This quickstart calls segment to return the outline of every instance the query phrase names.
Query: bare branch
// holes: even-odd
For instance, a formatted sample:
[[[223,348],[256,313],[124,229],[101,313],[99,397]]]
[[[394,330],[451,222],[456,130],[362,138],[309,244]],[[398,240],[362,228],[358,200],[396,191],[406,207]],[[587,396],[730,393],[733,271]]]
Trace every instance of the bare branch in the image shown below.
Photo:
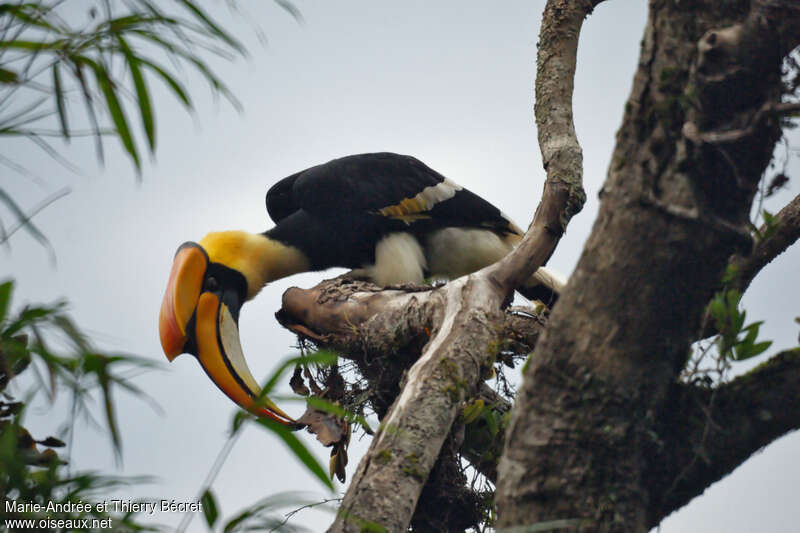
[[[664,409],[664,414],[656,431],[659,437],[649,444],[652,448],[646,469],[650,498],[648,517],[648,528],[654,527],[665,517],[703,492],[706,487],[727,475],[756,452],[779,437],[800,427],[800,399],[797,394],[800,384],[800,348],[780,353],[750,372],[714,390],[699,387],[676,385]]]
[[[744,292],[758,273],[776,257],[782,253],[800,238],[800,195],[798,195],[779,212],[775,215],[774,220],[770,225],[772,230],[765,223],[759,230],[759,234],[766,236],[762,239],[757,241],[751,254],[746,256],[738,255],[732,257],[729,266],[733,272],[733,278],[730,283],[731,288],[737,289],[740,293]]]
[[[550,0],[546,5],[541,25],[537,63],[535,118],[538,130],[538,140],[547,177],[541,201],[526,235],[516,250],[490,268],[490,273],[509,294],[550,258],[570,219],[581,210],[586,198],[582,183],[582,152],[574,130],[572,103],[578,41],[583,20],[602,0],[575,2],[560,0]]]
[[[294,288],[284,294],[283,307],[277,316],[282,325],[321,346],[340,350],[343,356],[354,361],[370,384],[369,391],[373,405],[383,419],[381,429],[351,485],[362,488],[344,499],[342,516],[335,526],[347,530],[371,521],[401,531],[401,521],[410,520],[415,508],[415,495],[426,483],[429,469],[440,459],[436,441],[456,432],[455,446],[466,445],[461,451],[477,469],[491,479],[495,479],[497,462],[503,443],[503,428],[490,439],[475,439],[482,429],[478,423],[468,425],[465,430],[451,433],[447,422],[420,419],[445,412],[455,420],[466,399],[477,395],[487,407],[501,413],[510,411],[510,403],[483,384],[479,392],[472,390],[490,362],[492,335],[499,335],[504,347],[525,353],[531,350],[543,328],[544,318],[532,311],[507,310],[499,328],[494,326],[475,336],[474,329],[481,329],[483,309],[451,316],[453,331],[440,346],[451,346],[442,359],[431,359],[430,347],[448,326],[442,310],[449,307],[441,300],[451,298],[456,302],[471,293],[499,310],[500,296],[484,297],[490,287],[465,278],[436,290],[411,286],[383,290],[372,284],[343,276],[324,282],[309,290]],[[425,385],[423,394],[411,398],[407,408],[401,398],[387,415],[387,410],[401,391],[400,382],[411,365],[406,382]],[[422,368],[414,365],[421,352],[430,359]],[[471,330],[460,334],[453,333],[463,319]],[[392,490],[386,491],[380,484],[393,484]],[[434,434],[416,435],[422,431]]]
[[[365,523],[378,524],[390,531],[406,531],[421,491],[464,400],[474,395],[481,375],[481,368],[486,364],[489,344],[495,341],[497,333],[494,325],[501,320],[499,311],[503,298],[492,284],[480,276],[473,275],[456,280],[430,292],[427,299],[433,304],[434,330],[421,355],[408,372],[406,382],[375,437],[366,456],[361,462],[343,502],[336,520],[329,531],[361,531]],[[415,294],[409,304],[421,295]]]
[[[789,114],[800,111],[800,103],[794,102],[767,102],[753,115],[748,124],[739,129],[720,131],[699,132],[695,124],[688,122],[684,125],[683,132],[684,136],[696,144],[706,143],[713,144],[725,144],[737,142],[752,136],[758,127],[762,125],[763,121],[776,115]]]

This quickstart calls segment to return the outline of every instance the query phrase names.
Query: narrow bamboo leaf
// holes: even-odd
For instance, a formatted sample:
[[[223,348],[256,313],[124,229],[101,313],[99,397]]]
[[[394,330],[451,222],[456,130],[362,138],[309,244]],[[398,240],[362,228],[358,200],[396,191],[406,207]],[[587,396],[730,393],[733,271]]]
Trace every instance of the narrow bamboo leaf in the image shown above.
[[[245,52],[244,46],[237,40],[227,32],[220,27],[206,14],[202,10],[197,4],[189,0],[180,0],[181,3],[199,19],[203,22],[208,29],[215,35],[227,43],[236,50],[241,53]]]
[[[31,50],[36,51],[46,49],[55,49],[63,46],[63,40],[46,42],[22,40],[12,40],[8,41],[2,41],[2,48],[18,49]]]
[[[152,108],[152,104],[145,80],[140,68],[138,59],[122,36],[118,36],[118,40],[128,63],[137,96],[142,123],[148,142],[151,153],[155,151],[155,126]]]
[[[17,83],[19,79],[17,73],[11,70],[3,69],[5,68],[0,68],[0,83],[6,83],[8,84]]]
[[[303,23],[304,21],[302,14],[298,8],[294,4],[287,0],[274,0],[276,4],[282,8],[294,18],[297,23]]]
[[[0,285],[0,323],[3,322],[7,314],[10,303],[12,291],[13,291],[13,281],[6,281]]]
[[[210,488],[204,491],[201,497],[201,502],[203,510],[203,514],[209,526],[212,529],[218,517],[218,507],[215,498]]]
[[[170,87],[177,96],[189,110],[193,108],[193,106],[188,94],[178,82],[168,73],[162,68],[156,64],[146,59],[140,58],[140,62],[151,69],[161,77]]]
[[[61,28],[56,25],[50,23],[45,17],[48,13],[49,9],[44,7],[41,3],[20,3],[13,5],[9,2],[0,6],[0,13],[7,14],[21,22],[27,25],[37,26],[56,33],[63,34],[64,32]]]
[[[246,421],[253,416],[248,413],[249,412],[238,410],[234,416],[232,423],[231,433],[234,434],[239,431],[245,421]]]
[[[79,82],[87,112],[91,122],[96,142],[96,149],[101,165],[104,161],[104,153],[102,139],[102,134],[97,119],[94,108],[94,101],[83,73],[83,65],[80,61],[80,57],[69,57],[75,65],[75,75]]]
[[[20,312],[16,319],[7,326],[3,332],[3,335],[7,337],[11,337],[24,328],[33,326],[55,312],[56,312],[54,308],[35,307],[27,308]]]
[[[121,457],[122,450],[121,447],[122,445],[117,424],[115,415],[114,404],[111,398],[110,380],[106,372],[106,368],[104,366],[98,375],[98,380],[103,394],[104,408],[107,422],[115,452],[118,458]]]
[[[199,57],[189,52],[151,32],[135,30],[135,33],[153,42],[179,58],[192,63],[195,67],[207,80],[214,92],[222,94],[238,111],[242,111],[243,107],[236,97],[230,90]],[[151,66],[156,66],[151,63],[143,58],[139,58],[141,63],[146,63]],[[163,77],[167,75],[162,68],[160,73]]]
[[[52,321],[74,344],[77,349],[82,352],[90,352],[91,348],[85,336],[72,321],[67,315],[62,314],[58,314],[52,317]]]
[[[141,164],[138,152],[123,109],[117,96],[113,83],[107,70],[103,65],[89,58],[82,56],[81,61],[89,65],[93,69],[97,83],[103,93],[106,100],[108,110],[116,128],[116,132],[122,143],[125,149],[133,160],[137,171],[141,171]]]
[[[211,86],[214,90],[220,93],[233,105],[236,110],[240,112],[243,110],[243,106],[235,96],[228,88],[211,70],[204,62],[195,57],[186,57],[190,62],[194,64],[197,69],[204,75]]]
[[[332,482],[328,477],[326,471],[300,440],[292,433],[282,425],[270,419],[263,418],[259,418],[257,422],[280,437],[302,463],[327,487],[332,491],[334,490]]]
[[[30,220],[30,218],[2,188],[0,188],[0,202],[4,203],[6,206],[18,220],[22,223],[24,228],[39,242],[44,245],[49,246],[49,242],[44,235]],[[1,241],[0,242],[5,241],[5,235]]]
[[[146,17],[139,13],[128,15],[108,20],[101,25],[101,27],[108,27],[111,32],[117,34],[132,27],[154,25],[163,22],[163,19],[156,17]]]
[[[53,63],[53,81],[57,108],[62,136],[68,141],[70,137],[70,132],[67,119],[66,106],[61,80],[59,63]]]

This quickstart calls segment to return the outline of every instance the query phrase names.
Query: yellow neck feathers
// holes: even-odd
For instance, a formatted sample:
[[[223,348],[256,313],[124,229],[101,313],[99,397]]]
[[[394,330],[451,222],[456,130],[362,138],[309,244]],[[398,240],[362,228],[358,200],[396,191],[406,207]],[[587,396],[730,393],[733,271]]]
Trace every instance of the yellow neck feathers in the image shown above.
[[[248,284],[248,300],[254,297],[266,283],[309,269],[308,259],[299,250],[270,239],[260,234],[254,234],[243,231],[210,232],[198,243],[204,248],[212,262],[220,263],[243,274]]]

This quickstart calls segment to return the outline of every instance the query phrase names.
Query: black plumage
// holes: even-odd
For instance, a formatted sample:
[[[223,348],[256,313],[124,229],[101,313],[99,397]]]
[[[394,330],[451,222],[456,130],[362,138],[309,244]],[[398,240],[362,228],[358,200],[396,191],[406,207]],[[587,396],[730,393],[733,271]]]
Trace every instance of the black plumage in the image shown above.
[[[358,268],[375,262],[375,246],[383,238],[393,233],[404,232],[415,236],[423,248],[429,235],[443,228],[480,228],[493,232],[502,237],[522,234],[496,207],[469,191],[460,187],[415,158],[391,153],[372,153],[344,157],[302,171],[283,179],[270,188],[266,197],[267,211],[277,226],[264,233],[268,237],[300,249],[308,258],[314,271],[336,266]]]

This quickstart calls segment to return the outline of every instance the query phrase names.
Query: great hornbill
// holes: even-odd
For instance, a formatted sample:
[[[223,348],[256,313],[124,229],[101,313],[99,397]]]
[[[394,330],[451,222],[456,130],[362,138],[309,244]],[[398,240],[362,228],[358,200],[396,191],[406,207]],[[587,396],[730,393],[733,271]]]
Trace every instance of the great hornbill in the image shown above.
[[[421,283],[427,277],[453,279],[478,270],[504,257],[520,240],[524,232],[493,205],[436,172],[413,157],[388,153],[351,155],[295,173],[272,186],[266,196],[267,211],[277,226],[260,234],[237,231],[211,232],[198,243],[186,242],[177,251],[160,312],[159,328],[162,348],[170,361],[183,352],[194,354],[215,384],[241,407],[291,427],[295,421],[267,399],[256,403],[260,389],[248,368],[238,339],[238,316],[242,304],[256,295],[268,282],[300,272],[323,270],[332,267],[346,267],[382,286],[407,282]],[[551,302],[565,282],[551,272],[540,268],[519,291],[526,296]]]

